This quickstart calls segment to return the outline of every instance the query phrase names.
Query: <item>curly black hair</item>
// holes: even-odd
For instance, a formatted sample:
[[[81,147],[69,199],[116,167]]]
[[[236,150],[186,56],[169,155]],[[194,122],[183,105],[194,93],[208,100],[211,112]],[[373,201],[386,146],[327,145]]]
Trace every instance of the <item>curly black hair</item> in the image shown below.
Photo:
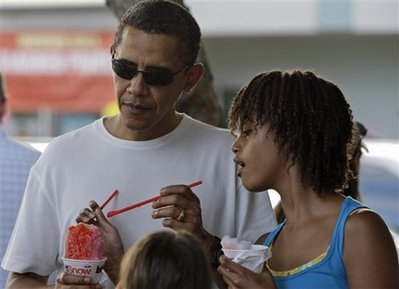
[[[187,9],[181,5],[172,1],[147,0],[139,2],[127,9],[121,19],[114,38],[113,49],[119,45],[122,39],[123,32],[126,26],[131,26],[144,32],[150,34],[164,34],[176,37],[180,44],[183,60],[186,65],[192,65],[197,59],[201,43],[201,33],[199,25]]]
[[[317,76],[309,71],[296,71],[290,72],[272,71],[259,74],[241,88],[235,97],[229,112],[229,128],[232,132],[236,130],[242,130],[244,124],[249,121],[254,122],[256,126],[268,125],[280,152],[284,153],[299,167],[302,183],[311,187],[320,195],[324,192],[343,190],[350,178],[349,159],[347,152],[347,146],[351,144],[352,132],[352,111],[340,89],[332,83]]]

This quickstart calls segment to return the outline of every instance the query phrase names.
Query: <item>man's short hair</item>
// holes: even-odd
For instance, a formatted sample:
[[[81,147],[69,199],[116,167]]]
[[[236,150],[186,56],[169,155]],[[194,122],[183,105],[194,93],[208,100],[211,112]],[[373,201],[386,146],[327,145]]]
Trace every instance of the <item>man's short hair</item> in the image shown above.
[[[150,34],[164,34],[176,37],[179,41],[182,55],[182,59],[185,65],[190,65],[195,63],[199,53],[201,38],[201,32],[198,24],[194,18],[186,8],[172,1],[147,0],[139,2],[129,8],[122,17],[115,35],[113,47],[114,46],[115,50],[122,40],[122,35],[125,27],[130,26]]]

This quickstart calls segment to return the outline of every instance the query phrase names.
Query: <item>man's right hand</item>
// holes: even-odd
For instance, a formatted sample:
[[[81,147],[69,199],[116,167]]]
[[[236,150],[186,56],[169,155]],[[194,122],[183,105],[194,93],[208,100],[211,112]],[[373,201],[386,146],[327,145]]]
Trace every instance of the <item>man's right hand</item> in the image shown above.
[[[96,226],[101,230],[104,242],[104,253],[107,259],[104,269],[111,280],[114,284],[117,284],[119,280],[119,271],[120,265],[124,252],[124,247],[121,238],[117,229],[113,224],[109,222],[105,215],[103,213],[99,205],[95,201],[91,201],[89,204],[90,208],[86,208],[81,211],[76,221],[81,222],[88,224],[92,224]]]

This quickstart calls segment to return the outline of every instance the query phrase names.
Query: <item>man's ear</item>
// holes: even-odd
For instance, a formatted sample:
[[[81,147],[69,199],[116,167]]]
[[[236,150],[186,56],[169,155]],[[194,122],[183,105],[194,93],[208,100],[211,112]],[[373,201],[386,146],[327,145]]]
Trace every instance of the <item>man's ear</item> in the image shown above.
[[[199,63],[197,63],[192,66],[193,67],[188,68],[187,75],[188,73],[187,77],[186,86],[185,84],[184,90],[186,93],[190,92],[198,83],[200,80],[204,72],[204,68],[203,64]]]
[[[6,102],[4,101],[5,102],[0,102],[0,124],[2,120],[2,119],[6,112]]]

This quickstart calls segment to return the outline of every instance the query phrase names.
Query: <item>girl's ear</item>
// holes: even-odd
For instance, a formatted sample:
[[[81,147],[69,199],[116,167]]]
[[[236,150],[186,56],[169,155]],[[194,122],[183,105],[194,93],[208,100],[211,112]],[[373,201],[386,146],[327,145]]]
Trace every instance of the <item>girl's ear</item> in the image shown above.
[[[191,91],[198,83],[202,76],[204,72],[204,68],[203,64],[199,63],[197,63],[189,68],[188,67],[187,75],[187,79],[186,84],[184,88],[184,91],[187,93]]]

